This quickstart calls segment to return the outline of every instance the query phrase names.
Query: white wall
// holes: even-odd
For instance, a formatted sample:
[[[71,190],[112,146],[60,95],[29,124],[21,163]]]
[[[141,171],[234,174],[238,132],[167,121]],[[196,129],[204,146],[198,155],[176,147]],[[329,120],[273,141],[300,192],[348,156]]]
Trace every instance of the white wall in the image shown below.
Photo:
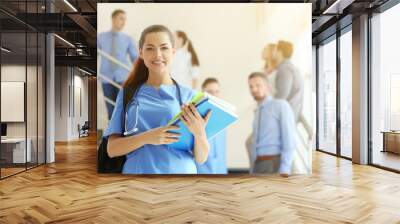
[[[72,128],[71,133],[74,138],[78,137],[78,131],[77,126],[78,124],[83,125],[85,121],[88,121],[88,80],[87,76],[83,77],[80,75],[75,74],[80,71],[75,70],[74,81],[74,96],[72,96],[74,99],[74,103],[75,105],[73,109],[76,113],[73,113],[72,125],[71,123]],[[84,73],[80,73],[78,74],[82,74]]]
[[[55,125],[56,123],[55,132],[55,141],[65,141],[69,138],[67,136],[68,130],[67,122],[68,112],[68,98],[69,100],[68,91],[69,80],[68,71],[68,67],[56,67],[55,70]]]
[[[78,124],[83,125],[88,119],[88,82],[87,77],[82,77],[83,73],[76,69],[69,67],[56,67],[55,74],[56,72],[55,90],[55,114],[56,126],[55,141],[69,141],[78,138]],[[79,110],[79,105],[82,105],[82,115]],[[82,97],[78,97],[80,93]]]
[[[25,78],[26,74],[26,69],[30,74],[34,69],[34,67],[30,66],[25,67],[25,65],[2,65],[1,68],[1,80],[4,81],[11,81],[26,82]],[[25,122],[7,122],[7,136],[10,137],[25,137]],[[7,110],[7,108],[1,108],[1,110]]]
[[[250,133],[254,107],[254,101],[248,92],[247,77],[252,72],[262,70],[263,64],[261,57],[261,51],[267,43],[275,42],[281,39],[291,41],[294,45],[295,49],[293,57],[293,61],[303,74],[306,82],[311,82],[311,4],[226,4],[192,4],[134,4],[124,3],[104,4],[98,3],[98,33],[108,31],[111,26],[111,13],[116,9],[124,9],[127,13],[127,22],[124,31],[138,41],[141,31],[146,27],[153,24],[164,24],[172,30],[184,30],[192,41],[200,60],[202,76],[200,82],[210,76],[216,77],[220,81],[223,98],[235,105],[239,116],[239,121],[228,130],[227,149],[228,167],[233,168],[248,168],[248,159],[244,144],[246,138]],[[306,99],[305,106],[306,115],[310,122],[313,112],[311,99]],[[100,120],[105,113],[105,107],[99,107],[98,116]],[[311,84],[306,84],[307,91],[304,95],[309,98],[311,94]]]
[[[11,138],[15,137],[19,138],[27,136],[31,143],[31,149],[32,161],[35,162],[38,157],[40,163],[44,163],[44,127],[45,123],[44,118],[44,96],[43,79],[44,75],[41,66],[29,66],[14,64],[6,64],[1,66],[1,81],[22,82],[26,83],[26,107],[22,105],[21,111],[24,115],[25,111],[27,116],[26,121],[20,122],[7,122],[7,137]],[[1,111],[13,112],[8,110],[13,110],[9,107],[1,107]],[[21,94],[24,94],[23,89]],[[2,98],[7,96],[2,95]]]

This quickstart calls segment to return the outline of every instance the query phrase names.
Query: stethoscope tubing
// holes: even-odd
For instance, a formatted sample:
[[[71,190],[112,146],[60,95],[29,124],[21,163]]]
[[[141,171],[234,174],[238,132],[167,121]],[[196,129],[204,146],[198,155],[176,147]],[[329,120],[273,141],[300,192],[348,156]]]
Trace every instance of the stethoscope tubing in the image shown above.
[[[135,113],[136,117],[135,116],[135,121],[134,125],[132,129],[128,131],[127,129],[128,111],[129,110],[125,109],[125,115],[124,130],[123,134],[124,136],[128,136],[138,131],[137,125],[138,125],[139,106],[139,102],[136,98],[137,95],[142,85],[140,85],[135,92],[132,99],[133,99],[131,103],[130,101],[126,107],[127,109],[132,102],[136,102],[136,109]],[[182,101],[180,88],[177,82],[173,79],[172,79],[177,89],[180,106],[182,106],[183,102]]]

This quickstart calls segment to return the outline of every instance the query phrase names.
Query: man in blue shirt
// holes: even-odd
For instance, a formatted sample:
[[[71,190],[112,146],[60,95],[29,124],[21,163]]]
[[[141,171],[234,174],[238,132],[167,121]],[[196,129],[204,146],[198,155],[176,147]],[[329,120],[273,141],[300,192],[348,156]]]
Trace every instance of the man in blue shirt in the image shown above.
[[[130,67],[130,63],[134,62],[138,56],[137,47],[132,38],[121,32],[124,27],[126,20],[126,13],[122,10],[115,10],[112,14],[112,27],[110,31],[101,33],[98,35],[97,42],[97,47],[118,61]],[[101,57],[100,74],[120,85],[122,85],[128,75],[129,71],[116,63],[104,57]],[[102,84],[104,96],[115,102],[119,89],[103,78]],[[114,107],[113,105],[106,101],[108,116],[110,120]],[[127,59],[129,54],[130,61]]]
[[[260,72],[255,72],[249,76],[248,81],[251,94],[257,102],[258,106],[255,112],[255,118],[253,124],[253,134],[251,147],[250,151],[251,173],[262,173],[269,174],[279,172],[284,177],[288,177],[290,173],[294,155],[296,127],[293,110],[287,101],[275,99],[272,98],[268,81],[264,74]]]
[[[198,174],[227,174],[226,155],[226,132],[224,131],[219,133],[214,137],[210,140],[209,139],[210,149],[209,154],[207,160],[202,164],[196,164]],[[220,91],[220,86],[218,80],[214,78],[207,78],[202,85],[202,91],[206,92],[214,96],[219,97]]]

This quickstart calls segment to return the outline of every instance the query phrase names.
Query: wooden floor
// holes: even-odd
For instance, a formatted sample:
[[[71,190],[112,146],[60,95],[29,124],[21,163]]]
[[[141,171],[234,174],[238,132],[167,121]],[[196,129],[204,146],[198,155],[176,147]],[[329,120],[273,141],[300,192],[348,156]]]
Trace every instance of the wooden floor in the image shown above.
[[[25,166],[24,168],[0,168],[1,170],[1,176],[2,178],[5,177],[21,172],[25,171],[26,170]]]
[[[32,169],[36,167],[37,167],[37,163],[33,164],[34,163],[30,164],[28,162],[27,167],[25,167],[25,164],[19,165],[17,166],[19,167],[4,168],[0,168],[1,170],[0,169],[1,174],[1,178],[3,178],[19,173],[27,170],[28,169]]]
[[[57,145],[55,164],[42,166],[0,181],[0,223],[178,223],[375,223],[400,223],[400,175],[372,167],[353,165],[348,161],[320,153],[315,153],[313,172],[312,176],[294,176],[286,179],[275,176],[252,176],[198,177],[144,176],[100,175],[96,174],[96,155],[95,138],[91,137],[77,142]]]

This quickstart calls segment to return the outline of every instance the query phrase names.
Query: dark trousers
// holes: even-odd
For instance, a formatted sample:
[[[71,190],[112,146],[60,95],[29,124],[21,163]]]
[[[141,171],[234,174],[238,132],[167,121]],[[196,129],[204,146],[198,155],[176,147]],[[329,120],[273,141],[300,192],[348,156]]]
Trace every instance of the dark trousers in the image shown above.
[[[256,160],[254,164],[253,171],[253,173],[264,174],[272,174],[277,173],[279,172],[280,164],[280,157],[278,156],[273,159],[269,160]]]
[[[115,102],[119,91],[120,90],[111,84],[105,83],[102,84],[103,92],[104,96],[111,100]],[[114,106],[108,102],[106,100],[105,103],[107,108],[108,118],[110,121],[114,108]]]

